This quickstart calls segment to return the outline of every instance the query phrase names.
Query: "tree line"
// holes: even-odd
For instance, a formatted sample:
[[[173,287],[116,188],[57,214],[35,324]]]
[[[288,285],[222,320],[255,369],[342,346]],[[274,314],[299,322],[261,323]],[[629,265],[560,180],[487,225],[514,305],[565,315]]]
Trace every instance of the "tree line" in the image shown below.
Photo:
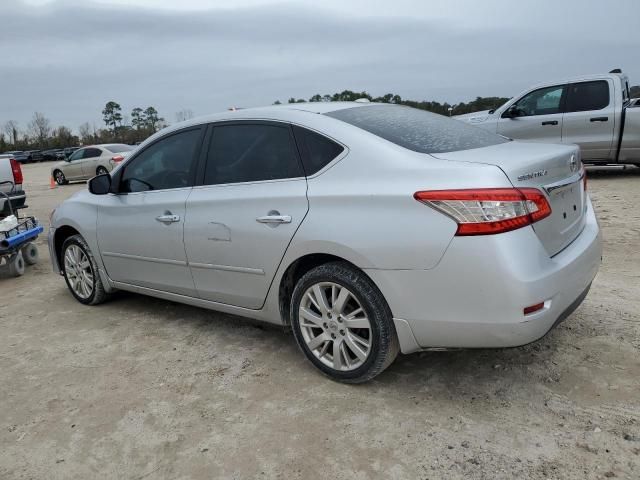
[[[338,93],[321,95],[316,93],[307,100],[306,99],[290,97],[286,103],[321,102],[352,101],[360,99],[366,99],[372,102],[397,104],[404,105],[444,115],[458,115],[496,108],[505,103],[509,98],[505,97],[476,97],[476,99],[469,102],[461,102],[456,104],[442,103],[435,101],[420,101],[404,99],[399,94],[388,93],[384,95],[375,97],[365,91],[357,92],[349,90],[345,90]],[[279,100],[275,100],[274,105],[282,104]]]
[[[53,127],[49,119],[40,112],[35,112],[24,130],[20,127],[17,121],[9,120],[0,126],[0,153],[5,151],[53,148],[101,143],[123,143],[134,144],[142,141],[160,129],[169,125],[153,105],[145,108],[134,107],[128,115],[123,114],[121,105],[114,101],[108,101],[102,111],[102,117],[106,128],[100,128],[93,124],[86,122],[79,126],[75,135],[68,126]],[[342,92],[331,94],[316,94],[306,99],[290,97],[287,103],[353,101],[363,98],[373,102],[400,104],[444,115],[456,115],[497,108],[509,99],[505,97],[477,97],[472,101],[453,104],[434,101],[403,99],[400,95],[391,93],[375,97],[364,91],[343,90]],[[175,121],[180,122],[194,117],[193,112],[187,108],[175,113]],[[640,86],[632,86],[631,90],[631,98],[640,97]],[[276,99],[274,106],[283,103]]]
[[[15,150],[50,149],[81,145],[105,143],[120,143],[135,144],[142,141],[152,134],[169,125],[153,105],[145,108],[136,107],[132,109],[129,115],[124,114],[121,105],[114,101],[108,101],[102,111],[102,117],[105,127],[100,127],[93,123],[85,122],[77,127],[77,135],[67,126],[53,127],[50,120],[41,112],[35,112],[24,130],[15,120],[9,120],[0,125],[0,153]],[[184,121],[193,117],[193,112],[187,108],[175,113],[176,122]]]

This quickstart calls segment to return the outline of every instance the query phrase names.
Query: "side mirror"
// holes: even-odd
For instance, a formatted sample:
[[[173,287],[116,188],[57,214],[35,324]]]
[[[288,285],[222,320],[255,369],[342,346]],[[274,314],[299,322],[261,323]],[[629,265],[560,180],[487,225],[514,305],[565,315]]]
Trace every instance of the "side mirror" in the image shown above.
[[[515,118],[521,116],[522,116],[523,112],[522,111],[518,106],[514,104],[509,107],[503,114],[503,118]]]
[[[109,173],[96,176],[90,179],[88,183],[88,188],[90,192],[95,195],[104,195],[109,193],[111,189],[111,177]]]

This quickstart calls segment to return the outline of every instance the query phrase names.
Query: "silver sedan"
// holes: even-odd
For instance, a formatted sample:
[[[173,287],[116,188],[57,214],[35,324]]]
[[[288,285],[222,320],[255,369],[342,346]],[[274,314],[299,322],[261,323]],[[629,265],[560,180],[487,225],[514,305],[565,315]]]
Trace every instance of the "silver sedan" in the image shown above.
[[[52,215],[49,243],[54,270],[63,275],[72,295],[83,304],[97,305],[120,289],[289,326],[302,352],[320,371],[337,380],[354,383],[370,380],[392,363],[398,352],[459,347],[510,347],[538,340],[576,308],[586,295],[601,262],[600,230],[586,190],[586,179],[577,146],[516,142],[446,117],[397,105],[354,103],[310,103],[226,112],[178,124],[151,137],[111,173],[94,177],[88,189],[64,202]]]
[[[58,185],[62,185],[66,184],[70,181],[83,180],[87,180],[94,176],[110,172],[114,168],[128,156],[135,147],[124,144],[102,144],[88,146],[75,150],[69,157],[53,165],[51,169],[51,175]]]

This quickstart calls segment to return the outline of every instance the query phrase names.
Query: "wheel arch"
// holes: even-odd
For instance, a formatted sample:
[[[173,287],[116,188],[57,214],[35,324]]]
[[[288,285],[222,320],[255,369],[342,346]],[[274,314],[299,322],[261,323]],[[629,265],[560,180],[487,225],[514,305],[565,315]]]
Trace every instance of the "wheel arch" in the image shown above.
[[[287,326],[290,325],[290,303],[292,294],[296,284],[301,277],[314,268],[324,264],[335,262],[341,262],[349,265],[358,270],[370,280],[381,293],[384,299],[384,295],[376,283],[361,267],[349,260],[340,256],[334,254],[317,252],[319,253],[308,253],[290,262],[280,279],[278,293],[278,303],[282,324]]]
[[[63,225],[63,226],[56,228],[54,235],[54,250],[56,257],[57,263],[61,271],[64,268],[61,256],[62,254],[62,247],[66,239],[74,235],[81,235],[79,231],[73,227],[69,225]]]

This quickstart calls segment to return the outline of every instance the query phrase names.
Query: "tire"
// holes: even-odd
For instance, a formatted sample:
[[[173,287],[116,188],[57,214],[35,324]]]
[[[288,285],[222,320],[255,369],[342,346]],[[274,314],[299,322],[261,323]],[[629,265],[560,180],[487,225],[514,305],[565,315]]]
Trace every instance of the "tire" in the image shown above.
[[[17,277],[24,275],[25,271],[25,263],[21,252],[16,253],[18,254],[13,255],[9,261],[8,266],[8,271],[10,276]]]
[[[96,175],[108,174],[108,170],[105,167],[101,166],[99,166],[96,171]]]
[[[387,368],[395,359],[399,351],[399,345],[390,309],[382,294],[375,285],[363,272],[344,262],[333,262],[316,267],[305,274],[297,283],[291,298],[290,321],[297,344],[309,361],[324,374],[332,379],[346,383],[363,383],[375,377]],[[323,293],[326,308],[318,308],[312,297],[318,298],[318,288]],[[342,289],[346,289],[345,300],[341,301]],[[366,352],[366,357],[355,355],[358,348],[361,355]],[[301,319],[301,303],[305,313]],[[366,323],[368,327],[358,328]]]
[[[33,242],[29,242],[21,249],[21,253],[27,265],[34,265],[38,262],[39,258],[39,254],[37,246]]]
[[[53,176],[55,180],[58,185],[66,185],[68,182],[64,174],[61,170],[56,170],[53,172]]]
[[[98,271],[98,267],[94,257],[91,252],[89,247],[81,235],[73,235],[65,240],[62,247],[61,260],[61,266],[65,280],[70,291],[76,300],[85,305],[96,305],[104,302],[108,297]],[[81,272],[90,273],[89,277]],[[67,255],[71,256],[67,261]],[[85,263],[86,258],[86,267],[84,267]]]

